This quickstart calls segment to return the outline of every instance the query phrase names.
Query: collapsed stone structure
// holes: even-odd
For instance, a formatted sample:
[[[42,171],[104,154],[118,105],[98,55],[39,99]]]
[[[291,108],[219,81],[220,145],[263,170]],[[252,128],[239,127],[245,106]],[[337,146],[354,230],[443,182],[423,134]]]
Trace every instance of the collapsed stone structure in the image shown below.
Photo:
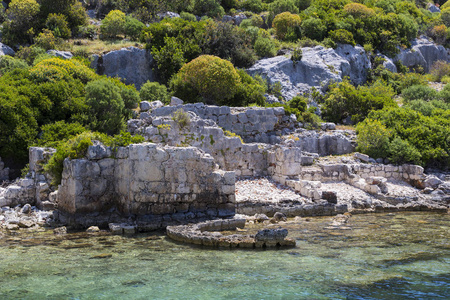
[[[322,124],[321,130],[306,130],[291,116],[286,115],[283,108],[237,108],[210,106],[202,104],[182,104],[178,99],[175,106],[163,107],[162,103],[141,103],[141,118],[128,121],[128,130],[134,134],[142,134],[148,142],[115,149],[96,143],[89,147],[85,159],[64,160],[63,178],[58,190],[50,184],[51,178],[43,172],[42,166],[54,152],[54,149],[30,148],[30,173],[6,188],[0,188],[0,206],[11,206],[29,204],[48,210],[57,209],[50,218],[60,223],[86,227],[93,225],[109,226],[111,231],[131,233],[152,230],[176,224],[219,218],[227,218],[239,213],[249,215],[260,213],[275,215],[278,211],[288,216],[338,215],[349,211],[355,212],[407,210],[426,210],[448,211],[450,188],[449,177],[426,175],[422,167],[410,165],[396,166],[379,163],[365,155],[343,156],[328,161],[324,156],[350,154],[355,150],[354,131],[336,130],[334,124]],[[266,177],[296,193],[296,199],[269,201],[252,196],[243,200],[236,192],[236,177]],[[237,237],[232,241],[213,233],[215,237],[231,245],[237,241],[244,246],[248,238]],[[212,235],[200,230],[202,236],[208,244]],[[255,240],[248,245],[256,246]]]

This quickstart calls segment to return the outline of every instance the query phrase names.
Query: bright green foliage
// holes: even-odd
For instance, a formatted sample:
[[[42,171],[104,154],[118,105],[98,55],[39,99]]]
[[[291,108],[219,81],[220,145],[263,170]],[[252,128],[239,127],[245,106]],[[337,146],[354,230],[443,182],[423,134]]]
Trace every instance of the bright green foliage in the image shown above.
[[[100,27],[101,33],[102,34],[104,38],[114,38],[118,35],[123,33],[125,28],[126,18],[125,13],[124,13],[119,10],[114,10],[110,12],[109,12],[107,16],[103,19],[102,24]]]
[[[86,103],[90,108],[89,115],[91,119],[90,129],[105,132],[109,134],[117,133],[124,128],[124,121],[123,114],[125,107],[119,88],[113,84],[110,80],[104,79],[92,81],[86,85]]]
[[[53,32],[47,29],[44,29],[35,39],[35,45],[45,50],[55,49],[61,44],[61,40],[54,36]]]
[[[375,158],[382,158],[388,156],[389,144],[389,140],[391,136],[391,133],[380,121],[371,119],[366,119],[357,125],[357,146],[356,150]]]
[[[171,88],[174,92],[175,96],[179,97],[185,101],[194,102],[198,100],[203,101],[207,103],[224,104],[229,100],[233,98],[240,83],[240,77],[231,63],[218,57],[207,55],[202,55],[182,67],[178,74],[171,80]]]
[[[190,13],[186,12],[181,12],[180,15],[181,18],[187,21],[193,22],[197,21],[197,20],[196,16]]]
[[[254,49],[256,53],[259,57],[271,57],[275,56],[277,52],[277,48],[274,42],[274,41],[269,38],[258,37],[255,42],[254,47]]]
[[[406,105],[405,106],[424,115],[429,117],[438,113],[436,110],[450,110],[450,104],[448,104],[441,100],[424,101],[422,100],[412,100]]]
[[[304,20],[301,25],[301,31],[303,36],[319,41],[320,41],[325,37],[326,33],[326,26],[323,22],[323,21],[317,18],[309,18],[305,20]]]
[[[352,33],[344,29],[339,29],[337,30],[328,32],[331,39],[332,40],[336,43],[345,44],[349,44],[353,46],[357,45],[356,44],[354,39]]]
[[[70,29],[74,30],[79,26],[85,25],[87,21],[87,16],[85,10],[82,5],[80,1],[74,0],[39,0],[40,6],[40,17],[42,21],[45,21],[50,14],[61,14],[67,17],[68,24]]]
[[[407,141],[403,140],[399,137],[395,137],[389,145],[389,160],[393,163],[399,164],[408,163],[421,164],[421,155],[419,151]]]
[[[139,94],[140,92],[140,97],[141,101],[150,101],[150,102],[159,100],[160,101],[167,104],[169,100],[169,95],[166,86],[158,83],[156,82],[152,82],[148,81],[142,85]]]
[[[81,133],[87,131],[84,126],[77,122],[71,123],[66,123],[63,119],[62,121],[58,121],[54,123],[48,124],[41,127],[42,133],[37,141],[37,145],[40,146],[51,147],[55,148],[62,142],[64,142],[71,138],[72,138]]]
[[[25,60],[28,64],[29,65],[33,65],[34,60],[39,56],[41,55],[45,55],[46,54],[45,50],[39,47],[32,45],[34,46],[26,47],[21,47],[18,52],[17,51],[15,57]]]
[[[445,102],[445,103],[450,104],[450,85],[448,84],[446,84],[443,89],[439,92],[439,96],[437,96]]]
[[[369,8],[363,4],[357,3],[350,3],[346,5],[345,5],[343,9],[343,11],[349,15],[350,15],[355,18],[369,18],[374,16],[375,15],[375,11],[373,9]]]
[[[438,92],[434,89],[424,85],[412,85],[402,91],[402,96],[405,103],[408,103],[409,101],[416,100],[421,100],[430,101],[437,98],[438,94]]]
[[[359,122],[365,119],[371,110],[381,109],[386,106],[397,106],[392,98],[395,94],[392,88],[379,81],[370,86],[360,86],[356,88],[348,81],[346,80],[338,84],[331,85],[329,91],[325,96],[324,103],[322,107],[322,112],[325,119],[336,123],[340,123],[350,116],[353,122]]]
[[[269,7],[269,15],[268,20],[269,24],[267,25],[271,26],[273,24],[271,23],[275,16],[281,13],[285,12],[289,12],[293,14],[297,14],[299,13],[299,9],[298,8],[295,4],[295,0],[277,0],[269,4],[268,9]]]
[[[256,13],[261,13],[259,12],[263,11],[263,1],[261,0],[246,0],[242,3],[241,7],[249,11],[255,12]]]
[[[2,75],[7,72],[11,71],[15,69],[26,69],[28,68],[28,64],[23,60],[18,58],[14,58],[10,56],[6,55],[0,57],[0,75]]]
[[[182,48],[175,37],[166,37],[164,40],[165,46],[159,49],[155,47],[152,48],[152,54],[157,64],[158,70],[158,75],[163,82],[167,82],[183,65],[187,61],[184,57],[184,52]]]
[[[284,40],[289,29],[293,29],[295,27],[299,27],[301,22],[301,20],[299,16],[295,14],[291,14],[290,12],[286,12],[276,15],[272,23],[273,28],[275,29],[275,33],[278,39]]]
[[[210,17],[222,17],[225,13],[224,8],[220,5],[220,1],[216,0],[196,0],[195,2],[194,9],[194,13],[195,15],[199,15],[201,16],[206,15]]]
[[[434,110],[432,116],[425,116],[420,113],[403,106],[402,108],[393,108],[376,111],[370,113],[369,118],[378,120],[387,128],[391,131],[393,136],[408,142],[410,146],[418,150],[421,156],[421,164],[438,166],[444,169],[450,165],[450,111],[438,109]],[[415,157],[412,153],[410,157]]]
[[[311,4],[312,0],[296,0],[295,3],[295,4],[299,9],[301,11],[307,9]]]
[[[240,83],[237,87],[236,93],[232,99],[228,100],[226,105],[233,106],[247,106],[251,104],[263,105],[265,101],[264,95],[266,91],[266,85],[264,80],[259,76],[253,77],[249,75],[243,70],[237,68],[237,72],[240,78]]]
[[[450,27],[450,8],[446,8],[441,11],[441,19],[445,26]]]
[[[291,108],[296,109],[300,112],[305,112],[307,109],[307,98],[306,98],[299,96],[294,96],[288,103],[288,104]]]
[[[98,77],[93,71],[93,70],[87,67],[77,60],[76,59],[66,60],[54,57],[47,59],[43,60],[38,63],[32,68],[30,70],[30,76],[38,82],[42,82],[58,80],[67,80],[68,77],[71,77],[75,79],[79,79],[81,82],[86,83]]]
[[[39,13],[39,4],[34,0],[12,0],[6,12],[9,19],[3,24],[2,36],[3,42],[10,44],[18,43],[29,41],[34,34],[33,27],[36,27],[37,23],[37,17]]]
[[[437,60],[439,61],[434,62],[430,69],[430,73],[432,76],[433,81],[441,81],[441,79],[445,76],[446,76],[450,75],[450,63],[446,62],[442,60]]]
[[[144,24],[135,18],[134,18],[130,16],[126,16],[125,21],[124,29],[123,34],[124,32],[125,36],[129,37],[133,40],[138,40],[142,30],[145,26]]]
[[[69,27],[66,16],[61,14],[50,14],[47,19],[45,24],[47,28],[48,29],[52,31],[52,32],[55,37],[60,38],[66,39],[70,37],[71,33]]]

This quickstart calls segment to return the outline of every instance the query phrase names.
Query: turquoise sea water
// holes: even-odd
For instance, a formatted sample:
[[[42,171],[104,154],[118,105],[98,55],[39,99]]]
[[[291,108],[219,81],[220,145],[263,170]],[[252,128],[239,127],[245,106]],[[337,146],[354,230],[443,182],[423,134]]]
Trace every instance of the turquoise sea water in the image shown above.
[[[289,236],[297,240],[297,247],[293,249],[277,250],[222,250],[197,247],[174,242],[163,235],[138,235],[134,237],[114,236],[104,233],[97,234],[71,233],[64,237],[53,235],[51,231],[29,233],[21,232],[17,235],[4,235],[0,240],[0,299],[450,299],[450,215],[429,213],[400,213],[390,214],[355,215],[343,229],[329,229],[330,217],[310,218],[298,223],[289,223],[283,226],[289,229]]]

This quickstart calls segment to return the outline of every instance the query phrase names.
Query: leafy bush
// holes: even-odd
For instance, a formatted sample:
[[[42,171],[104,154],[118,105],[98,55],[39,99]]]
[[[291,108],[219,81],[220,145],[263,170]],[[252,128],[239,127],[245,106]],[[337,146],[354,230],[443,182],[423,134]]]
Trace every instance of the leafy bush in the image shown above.
[[[181,46],[175,37],[165,37],[164,40],[165,46],[159,49],[155,47],[152,48],[152,54],[157,64],[158,71],[158,75],[163,82],[167,82],[183,65],[186,61],[184,56],[184,52]]]
[[[243,70],[237,68],[237,72],[240,78],[240,83],[237,87],[236,93],[232,99],[226,101],[226,105],[233,106],[247,106],[251,104],[263,105],[265,101],[264,95],[266,91],[266,85],[264,80],[259,76],[252,77]]]
[[[268,5],[269,14],[268,21],[268,25],[270,26],[272,25],[272,21],[276,15],[277,15],[284,12],[289,12],[293,14],[298,14],[299,10],[297,6],[295,5],[295,1],[293,0],[275,0]]]
[[[123,114],[125,107],[125,105],[120,93],[120,89],[109,80],[105,79],[93,80],[86,85],[86,102],[90,108],[89,115],[91,119],[90,129],[93,130],[105,132],[109,134],[117,133],[124,128],[124,121]]]
[[[375,15],[375,11],[373,9],[369,8],[363,4],[357,3],[350,3],[346,5],[345,5],[343,9],[344,12],[354,17],[355,18],[367,18],[372,17]]]
[[[158,83],[156,82],[152,82],[148,81],[142,85],[139,94],[140,92],[140,99],[143,101],[150,101],[150,102],[159,100],[160,101],[167,104],[169,99],[169,94],[168,94],[166,86]]]
[[[126,16],[125,18],[125,22],[123,30],[124,35],[129,37],[133,40],[138,40],[141,32],[145,25],[137,19],[130,16]]]
[[[309,18],[307,19],[302,21],[301,28],[302,36],[319,41],[321,41],[325,36],[327,28],[326,27],[322,20],[317,18]]]
[[[67,23],[67,18],[65,15],[59,14],[49,14],[45,23],[47,29],[51,30],[54,36],[58,38],[61,38],[66,39],[70,37],[71,33],[68,22]]]
[[[0,57],[0,75],[2,75],[7,72],[11,71],[15,69],[26,69],[29,67],[28,66],[27,62],[21,59],[12,57],[7,55],[5,55]]]
[[[349,44],[353,46],[357,45],[356,44],[354,39],[352,33],[344,29],[337,29],[339,30],[330,31],[329,34],[330,37],[334,42],[344,44]]]
[[[406,141],[396,136],[389,145],[389,155],[388,157],[391,162],[399,164],[408,163],[421,164],[421,155],[419,151],[413,146]]]
[[[103,20],[101,25],[100,28],[101,34],[102,34],[104,38],[115,38],[116,36],[124,33],[125,26],[126,22],[126,18],[125,13],[119,10],[113,10],[108,13],[108,15]]]
[[[291,56],[291,60],[292,60],[294,65],[296,65],[300,60],[301,62],[302,56],[302,50],[301,48],[297,48],[293,50]]]
[[[272,57],[276,55],[277,51],[275,43],[270,39],[268,38],[258,37],[255,42],[254,47],[254,49],[256,53],[259,57]]]
[[[365,119],[371,110],[381,109],[386,106],[396,106],[396,104],[392,98],[394,96],[394,92],[392,88],[379,81],[370,86],[360,86],[356,88],[348,81],[344,80],[342,83],[331,85],[329,91],[325,96],[324,103],[322,107],[322,112],[325,119],[336,123],[340,123],[350,116],[353,122],[359,122]]]
[[[450,8],[446,8],[441,11],[441,13],[440,17],[445,26],[450,27]]]
[[[402,95],[405,103],[408,103],[409,101],[416,100],[420,100],[429,101],[437,98],[438,93],[434,89],[424,85],[412,85],[402,91]]]
[[[53,32],[47,29],[44,29],[35,39],[35,45],[45,50],[56,49],[62,42],[61,40],[54,36]]]
[[[186,12],[181,12],[180,15],[181,18],[187,21],[193,22],[197,21],[197,20],[196,16],[190,13]]]
[[[286,12],[276,15],[272,23],[273,28],[275,29],[275,33],[278,39],[284,40],[289,29],[291,28],[300,26],[301,22],[301,20],[299,16],[295,14],[291,14],[290,12]]]
[[[63,120],[54,123],[48,124],[41,127],[42,133],[37,141],[37,145],[40,146],[51,147],[56,148],[60,143],[68,140],[83,132],[87,131],[85,127],[79,123],[75,122],[76,123],[67,123]]]
[[[375,158],[383,158],[388,156],[389,145],[389,141],[391,133],[380,121],[369,118],[358,124],[356,128],[357,132],[357,146],[356,150]]]
[[[241,7],[249,11],[255,12],[256,13],[261,13],[259,12],[263,11],[263,1],[261,0],[245,0],[241,5]]]
[[[17,51],[15,57],[25,60],[28,64],[29,65],[33,65],[34,60],[38,57],[38,56],[43,55],[47,52],[43,49],[34,45],[33,46],[27,47],[21,47],[18,52]]]
[[[218,57],[207,55],[202,55],[183,66],[173,79],[170,84],[175,96],[194,102],[198,100],[208,103],[223,104],[228,100],[233,98],[240,83],[240,78],[237,72],[231,63]]]
[[[21,43],[26,42],[30,42],[34,34],[34,28],[37,24],[37,17],[39,13],[40,8],[38,3],[34,0],[12,0],[9,4],[8,8],[6,12],[8,19],[3,25],[2,34],[2,42],[9,44]]]
[[[206,15],[210,17],[222,17],[225,13],[224,8],[220,5],[220,1],[214,0],[196,0],[195,2],[193,14],[203,16],[201,15]]]

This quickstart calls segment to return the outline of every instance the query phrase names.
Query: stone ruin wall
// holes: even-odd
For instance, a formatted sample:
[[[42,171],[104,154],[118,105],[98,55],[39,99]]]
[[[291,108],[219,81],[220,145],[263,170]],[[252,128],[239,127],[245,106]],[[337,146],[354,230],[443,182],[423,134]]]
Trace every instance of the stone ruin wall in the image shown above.
[[[151,143],[143,143],[118,148],[116,153],[112,154],[110,149],[100,144],[89,147],[87,159],[65,160],[64,165],[63,178],[58,193],[58,208],[69,222],[81,223],[90,221],[79,217],[92,214],[117,212],[121,216],[159,216],[156,227],[162,227],[162,217],[166,216],[165,220],[169,221],[171,214],[183,220],[207,217],[225,217],[234,215],[235,209],[235,172],[226,172],[218,169],[212,157],[193,147],[161,147]],[[105,222],[117,222],[117,219],[104,219]]]

